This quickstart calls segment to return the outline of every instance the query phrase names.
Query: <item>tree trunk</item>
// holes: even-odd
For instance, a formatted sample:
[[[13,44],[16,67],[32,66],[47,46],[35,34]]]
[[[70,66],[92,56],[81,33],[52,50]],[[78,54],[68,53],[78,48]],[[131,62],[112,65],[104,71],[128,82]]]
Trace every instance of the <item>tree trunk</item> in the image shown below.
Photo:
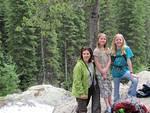
[[[89,21],[89,28],[90,42],[90,46],[93,50],[96,46],[96,42],[97,36],[99,29],[99,0],[95,0],[95,3],[92,5],[91,10]]]
[[[46,77],[45,70],[45,62],[44,49],[44,45],[43,47],[44,44],[43,37],[41,37],[41,52],[42,66],[42,73],[43,77],[42,75],[43,79],[42,84],[45,84],[46,80],[45,77],[46,79],[45,75]]]
[[[68,77],[68,73],[67,66],[68,68],[67,64],[68,66],[67,61],[67,43],[65,38],[64,46],[65,52],[64,50],[65,58],[65,81],[67,85]],[[67,87],[68,89],[68,86]]]

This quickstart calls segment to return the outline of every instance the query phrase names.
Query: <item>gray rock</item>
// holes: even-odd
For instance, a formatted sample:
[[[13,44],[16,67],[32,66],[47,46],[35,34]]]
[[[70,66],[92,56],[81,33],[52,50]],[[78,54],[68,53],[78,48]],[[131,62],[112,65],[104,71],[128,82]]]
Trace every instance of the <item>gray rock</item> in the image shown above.
[[[22,107],[27,107],[26,109],[29,109],[30,113],[36,113],[33,109],[38,109],[39,111],[39,105],[41,110],[44,106],[47,110],[48,111],[43,111],[40,113],[75,113],[76,106],[77,104],[75,100],[75,97],[71,96],[71,93],[61,88],[58,88],[51,85],[38,85],[36,86],[30,87],[28,90],[19,94],[15,94],[7,95],[6,97],[2,98],[0,98],[0,113],[10,113],[8,112],[4,112],[8,110],[8,109],[12,109],[12,106],[15,106],[15,112],[18,111],[18,113],[25,113],[20,110],[25,108]],[[138,90],[140,87],[141,89],[143,84],[150,80],[150,72],[146,71],[144,71],[137,74],[137,78],[138,76],[139,78]],[[130,82],[128,84],[124,85],[121,84],[120,91],[122,99],[123,98],[125,98],[127,93],[127,89],[129,88]],[[150,98],[139,98],[139,101],[146,105],[148,106],[146,107],[150,107]],[[102,113],[103,113],[105,109],[105,104],[103,99],[101,97],[101,101]],[[90,105],[89,103],[88,109],[88,113],[91,113],[90,110],[91,103]],[[53,110],[53,112],[51,111],[49,110]],[[11,113],[14,111],[10,112]],[[34,111],[34,112],[31,112],[32,111]],[[113,82],[112,83],[113,85]]]

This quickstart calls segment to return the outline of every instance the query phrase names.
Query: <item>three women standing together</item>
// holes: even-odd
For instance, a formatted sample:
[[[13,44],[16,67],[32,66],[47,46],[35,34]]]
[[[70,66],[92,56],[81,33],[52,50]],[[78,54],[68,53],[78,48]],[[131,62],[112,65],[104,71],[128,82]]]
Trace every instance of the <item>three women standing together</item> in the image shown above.
[[[121,79],[126,78],[132,81],[132,83],[129,89],[128,94],[130,96],[136,96],[136,89],[138,81],[137,78],[133,77],[132,75],[133,71],[132,66],[131,57],[133,57],[133,54],[131,50],[126,44],[125,40],[122,34],[116,34],[114,38],[113,38],[111,50],[107,47],[107,39],[105,34],[101,32],[98,36],[97,46],[94,50],[94,52],[89,48],[83,48],[81,49],[80,58],[77,62],[74,68],[73,73],[73,78],[72,93],[76,98],[77,103],[78,105],[76,111],[78,113],[87,113],[87,108],[90,98],[92,98],[92,109],[91,113],[101,113],[100,99],[100,95],[104,99],[106,106],[106,112],[111,113],[112,100],[111,95],[112,97],[112,86],[111,81],[113,77],[114,85],[114,102],[116,102],[120,99],[119,88]],[[110,65],[112,68],[111,73],[110,70]],[[111,59],[112,56],[112,61]],[[112,73],[112,78],[111,76]]]

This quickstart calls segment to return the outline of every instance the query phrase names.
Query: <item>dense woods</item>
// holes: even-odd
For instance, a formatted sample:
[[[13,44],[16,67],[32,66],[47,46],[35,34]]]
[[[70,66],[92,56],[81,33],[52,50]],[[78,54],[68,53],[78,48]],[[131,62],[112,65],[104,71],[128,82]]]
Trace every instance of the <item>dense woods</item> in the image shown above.
[[[117,32],[122,33],[127,41],[127,43],[132,49],[134,53],[133,63],[134,65],[134,72],[138,72],[150,68],[150,7],[150,0],[81,0],[0,0],[0,69],[0,96],[20,90],[25,90],[29,87],[33,85],[40,84],[52,84],[59,87],[63,87],[69,90],[72,80],[72,70],[74,65],[79,57],[80,52],[80,48],[84,46],[89,46],[93,49],[96,45],[96,37],[98,32],[102,32],[106,33],[109,40],[108,46],[110,46],[113,37]]]

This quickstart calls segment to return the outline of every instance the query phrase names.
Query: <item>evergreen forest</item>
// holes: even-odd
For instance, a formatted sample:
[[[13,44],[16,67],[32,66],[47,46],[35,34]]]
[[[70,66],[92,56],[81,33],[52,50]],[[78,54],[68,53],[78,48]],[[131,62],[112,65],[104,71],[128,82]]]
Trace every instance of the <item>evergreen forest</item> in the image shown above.
[[[45,84],[50,84],[70,90],[72,82],[72,71],[77,59],[79,58],[80,52],[81,47],[88,46],[94,49],[96,45],[96,39],[98,33],[102,32],[107,34],[108,42],[108,47],[110,47],[112,39],[116,33],[122,33],[131,49],[133,50],[134,56],[132,60],[134,69],[134,73],[150,69],[150,0],[0,0],[0,96],[3,96],[12,93],[25,90],[29,87],[34,85]]]

